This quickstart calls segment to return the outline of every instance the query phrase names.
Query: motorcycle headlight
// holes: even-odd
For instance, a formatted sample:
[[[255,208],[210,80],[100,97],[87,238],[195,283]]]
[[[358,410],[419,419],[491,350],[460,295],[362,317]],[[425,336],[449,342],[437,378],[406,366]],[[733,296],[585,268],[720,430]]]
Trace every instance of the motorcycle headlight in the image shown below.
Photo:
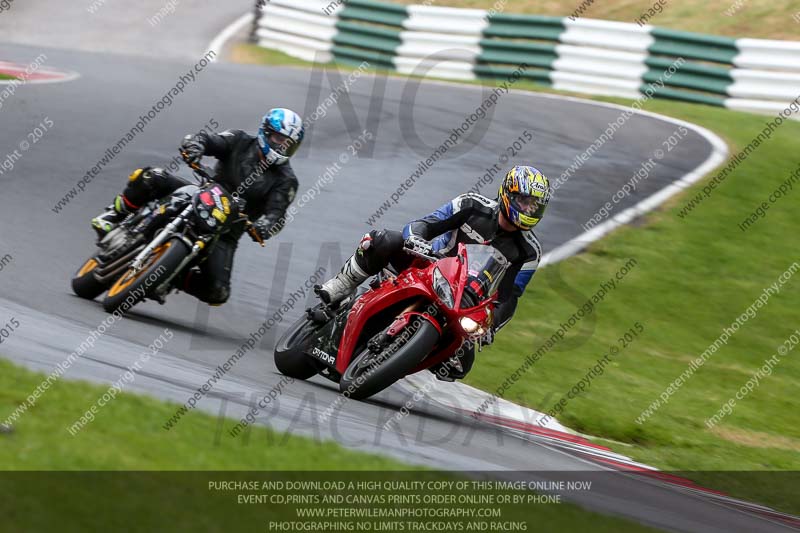
[[[470,335],[475,334],[481,335],[484,332],[480,324],[474,320],[468,317],[461,317],[460,320],[460,324],[464,331]]]
[[[194,207],[195,218],[193,222],[200,231],[208,232],[209,231],[214,231],[218,221],[214,219],[209,209],[202,202],[198,201]]]
[[[437,266],[433,271],[433,281],[434,289],[437,295],[444,304],[451,308],[454,306],[454,298],[452,288]]]

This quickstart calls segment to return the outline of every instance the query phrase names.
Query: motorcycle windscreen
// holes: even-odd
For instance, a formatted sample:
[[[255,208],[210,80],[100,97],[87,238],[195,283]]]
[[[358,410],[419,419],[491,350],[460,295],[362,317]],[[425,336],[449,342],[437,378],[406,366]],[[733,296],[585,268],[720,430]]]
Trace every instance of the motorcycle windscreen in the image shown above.
[[[507,259],[496,249],[492,246],[471,244],[466,246],[468,277],[466,288],[481,300],[491,297],[498,290],[509,265]]]

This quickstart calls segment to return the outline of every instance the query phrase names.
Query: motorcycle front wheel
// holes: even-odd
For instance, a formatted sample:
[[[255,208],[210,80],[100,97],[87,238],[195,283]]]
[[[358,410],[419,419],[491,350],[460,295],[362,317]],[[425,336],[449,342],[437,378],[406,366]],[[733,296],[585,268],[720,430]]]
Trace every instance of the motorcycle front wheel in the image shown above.
[[[356,400],[365,399],[387,388],[404,377],[421,363],[432,351],[439,339],[439,333],[435,326],[425,319],[419,319],[420,323],[418,328],[409,334],[404,330],[383,350],[377,354],[366,348],[353,359],[340,380],[339,389],[342,394]]]
[[[113,284],[103,302],[104,309],[110,313],[117,311],[124,313],[145,299],[165,280],[170,277],[190,252],[185,243],[179,239],[172,239],[153,250],[142,269],[138,271],[128,270]]]

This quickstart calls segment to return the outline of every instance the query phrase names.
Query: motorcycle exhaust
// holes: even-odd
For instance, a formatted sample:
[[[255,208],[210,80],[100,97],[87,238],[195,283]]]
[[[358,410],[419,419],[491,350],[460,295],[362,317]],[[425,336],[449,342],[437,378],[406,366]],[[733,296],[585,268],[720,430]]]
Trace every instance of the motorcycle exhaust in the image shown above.
[[[112,281],[117,276],[126,270],[132,258],[136,256],[141,251],[142,247],[140,246],[109,264],[95,270],[95,279],[101,283],[106,283]]]

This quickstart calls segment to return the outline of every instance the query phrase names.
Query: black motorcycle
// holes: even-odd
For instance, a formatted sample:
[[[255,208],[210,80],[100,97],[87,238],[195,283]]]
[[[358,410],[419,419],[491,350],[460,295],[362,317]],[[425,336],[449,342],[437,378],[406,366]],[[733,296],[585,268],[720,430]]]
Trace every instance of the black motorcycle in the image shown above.
[[[184,277],[187,272],[205,260],[221,235],[241,224],[245,226],[252,237],[264,247],[263,241],[244,212],[244,201],[228,192],[212,178],[208,170],[199,165],[191,165],[199,184],[187,185],[178,189],[168,197],[151,202],[128,217],[98,242],[98,250],[78,271],[72,279],[72,289],[80,298],[93,299],[108,290],[102,305],[107,312],[125,312],[145,299],[153,299],[163,303],[166,296]]]

